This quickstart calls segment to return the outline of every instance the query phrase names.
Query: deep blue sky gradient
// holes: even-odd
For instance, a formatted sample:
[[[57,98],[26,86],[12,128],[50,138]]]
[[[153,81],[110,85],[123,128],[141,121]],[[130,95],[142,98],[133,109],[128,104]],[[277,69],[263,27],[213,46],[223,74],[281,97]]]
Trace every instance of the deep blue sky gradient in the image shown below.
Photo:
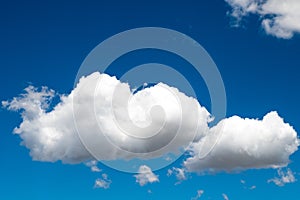
[[[86,55],[103,40],[119,32],[134,28],[152,26],[170,28],[186,34],[199,42],[213,58],[219,69],[226,87],[227,99],[227,116],[237,115],[245,117],[260,118],[269,111],[275,110],[299,132],[300,128],[299,108],[300,96],[299,92],[300,78],[300,39],[299,34],[289,40],[285,40],[266,35],[261,28],[257,17],[251,16],[243,23],[243,27],[237,28],[230,27],[230,18],[226,14],[229,8],[222,0],[149,1],[37,1],[1,1],[0,10],[0,65],[1,69],[0,88],[0,101],[10,99],[17,95],[29,84],[36,86],[46,85],[60,93],[69,93],[72,89],[77,71]],[[20,141],[19,137],[12,134],[13,128],[21,122],[18,114],[1,109],[0,114],[1,123],[0,128],[0,199],[116,199],[189,199],[195,195],[198,189],[204,189],[203,199],[222,199],[222,193],[226,193],[230,199],[299,199],[299,182],[280,187],[265,182],[276,175],[276,170],[251,170],[239,173],[198,176],[192,173],[189,180],[174,187],[175,178],[166,176],[167,168],[158,171],[160,182],[141,187],[135,181],[131,174],[121,173],[101,165],[100,167],[113,181],[110,190],[93,189],[94,180],[101,175],[93,173],[84,165],[70,165],[32,161],[27,149],[19,145]],[[300,173],[300,152],[292,156],[291,170]],[[246,190],[240,182],[241,178],[246,180],[247,184],[258,186],[254,191]],[[209,97],[203,88],[203,98],[198,100],[209,106]],[[147,193],[148,188],[152,190],[152,194]],[[180,166],[179,160],[174,166]]]

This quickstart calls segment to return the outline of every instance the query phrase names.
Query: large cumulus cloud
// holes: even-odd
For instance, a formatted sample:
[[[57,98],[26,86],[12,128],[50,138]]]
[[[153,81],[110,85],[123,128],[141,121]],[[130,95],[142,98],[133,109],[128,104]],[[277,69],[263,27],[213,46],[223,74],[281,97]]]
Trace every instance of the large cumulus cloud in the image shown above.
[[[220,121],[216,126],[209,128],[207,123],[212,119],[209,113],[196,99],[187,96],[177,89],[162,83],[141,90],[133,94],[128,83],[122,83],[114,77],[96,72],[86,77],[82,77],[77,85],[69,95],[60,95],[60,102],[55,106],[50,106],[52,98],[57,95],[54,91],[44,87],[39,90],[31,86],[25,89],[25,93],[8,101],[2,101],[3,106],[10,110],[21,111],[23,122],[13,131],[22,138],[22,144],[30,150],[30,154],[34,160],[54,162],[60,160],[66,163],[78,163],[95,158],[99,160],[134,159],[147,159],[156,158],[169,153],[176,154],[185,148],[190,153],[183,164],[187,171],[223,171],[240,170],[254,168],[277,168],[288,164],[290,155],[298,149],[299,143],[296,131],[275,112],[268,113],[262,120],[254,119],[245,119],[235,116]]]
[[[54,91],[44,87],[40,91],[31,86],[25,89],[25,93],[11,101],[5,101],[1,103],[10,110],[21,110],[23,121],[13,132],[19,134],[23,141],[23,145],[30,149],[30,153],[34,160],[47,161],[55,161],[60,160],[67,163],[76,163],[91,159],[95,156],[99,159],[104,160],[126,159],[137,158],[146,159],[160,156],[166,153],[175,153],[184,148],[191,142],[197,140],[207,133],[208,128],[207,123],[210,117],[206,109],[200,105],[196,99],[186,96],[175,88],[160,83],[152,87],[141,90],[133,95],[128,84],[122,83],[114,77],[96,72],[86,77],[82,77],[76,88],[68,95],[62,95],[60,103],[51,110],[47,112],[48,104],[55,95]]]

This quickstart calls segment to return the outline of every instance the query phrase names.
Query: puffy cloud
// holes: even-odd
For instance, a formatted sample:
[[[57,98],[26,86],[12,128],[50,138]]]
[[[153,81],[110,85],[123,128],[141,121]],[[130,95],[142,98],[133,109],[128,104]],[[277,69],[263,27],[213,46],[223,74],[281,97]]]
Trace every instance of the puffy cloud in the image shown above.
[[[211,133],[206,137],[192,145],[190,149],[192,156],[185,161],[184,164],[188,171],[195,171],[199,172],[208,171],[212,172],[221,171],[244,170],[254,168],[276,168],[286,166],[289,162],[289,156],[298,149],[299,143],[296,132],[289,124],[285,123],[281,117],[280,118],[276,112],[271,112],[264,116],[262,120],[254,119],[245,119],[235,116],[225,119],[220,122],[214,127],[210,129]],[[205,156],[200,155],[200,150],[208,144],[209,147],[214,145],[209,143],[216,142],[209,137],[217,134],[221,134],[219,140],[210,153]]]
[[[100,188],[107,189],[111,186],[109,185],[113,182],[108,178],[107,174],[102,174],[102,178],[99,178],[95,180],[94,188]]]
[[[133,94],[127,83],[122,83],[114,77],[96,72],[86,77],[82,77],[77,85],[69,95],[60,95],[60,102],[55,106],[51,106],[51,100],[58,94],[44,86],[39,90],[31,86],[25,89],[25,93],[9,101],[3,101],[2,105],[10,110],[21,111],[23,121],[18,127],[14,129],[14,133],[20,135],[23,144],[30,150],[30,154],[34,160],[54,162],[60,160],[65,163],[77,163],[95,159],[101,160],[136,159],[147,159],[159,157],[168,153],[175,154],[182,149],[187,149],[192,155],[183,163],[187,171],[212,171],[257,168],[272,168],[284,166],[289,163],[289,156],[298,149],[299,142],[295,130],[274,112],[267,114],[262,120],[250,119],[243,119],[237,116],[224,119],[212,128],[208,128],[208,123],[211,119],[210,115],[206,109],[200,105],[196,99],[187,96],[176,89],[161,83],[151,87],[143,89]],[[186,178],[183,169],[176,168],[174,172],[179,180]],[[221,137],[216,145],[214,137],[220,133]],[[95,165],[91,165],[93,171],[100,171]],[[201,158],[203,152],[210,152],[206,157]]]
[[[114,77],[96,72],[86,77],[82,77],[76,88],[68,95],[61,95],[60,101],[51,111],[47,110],[50,101],[54,96],[54,91],[44,87],[40,91],[31,86],[25,89],[25,93],[11,101],[1,103],[10,110],[22,110],[23,121],[19,127],[15,128],[14,133],[19,134],[23,141],[22,144],[28,148],[34,160],[53,162],[59,160],[68,163],[76,163],[93,159],[93,155],[100,160],[107,160],[140,158],[144,159],[158,157],[166,153],[176,153],[181,149],[187,146],[190,142],[200,138],[207,133],[208,127],[209,114],[205,108],[201,107],[197,100],[186,96],[176,89],[161,83],[137,92],[133,96],[128,84],[122,83]]]
[[[139,167],[138,174],[133,176],[136,178],[136,182],[140,184],[140,186],[143,186],[149,183],[159,182],[158,176],[153,173],[150,167],[146,166],[147,165],[143,165]]]
[[[196,196],[191,198],[191,200],[197,200],[203,195],[204,191],[205,190],[197,190],[197,195]]]
[[[72,115],[72,108],[71,99],[65,96],[61,96],[61,102],[51,111],[47,113],[47,109],[51,100],[54,96],[54,91],[47,88],[48,87],[43,87],[40,91],[32,86],[30,86],[25,89],[25,93],[15,98],[11,101],[5,101],[1,104],[11,110],[17,111],[21,110],[23,121],[18,127],[14,129],[14,133],[20,135],[22,142],[21,144],[26,146],[30,150],[30,154],[34,160],[45,161],[55,161],[60,160],[71,163],[73,162],[93,159],[91,156],[81,143],[77,134]]]
[[[245,16],[249,14],[256,14],[260,16],[261,22],[263,27],[267,34],[273,35],[279,38],[283,38],[288,39],[292,37],[296,33],[300,33],[300,0],[263,0],[265,1],[259,0],[225,0],[232,8],[231,14],[237,21],[237,25],[241,20]]]
[[[272,182],[278,186],[283,186],[288,183],[292,183],[297,181],[295,177],[294,178],[294,174],[288,167],[287,171],[283,171],[281,168],[277,170],[278,176],[280,177],[276,177],[272,179],[268,180],[268,183]]]

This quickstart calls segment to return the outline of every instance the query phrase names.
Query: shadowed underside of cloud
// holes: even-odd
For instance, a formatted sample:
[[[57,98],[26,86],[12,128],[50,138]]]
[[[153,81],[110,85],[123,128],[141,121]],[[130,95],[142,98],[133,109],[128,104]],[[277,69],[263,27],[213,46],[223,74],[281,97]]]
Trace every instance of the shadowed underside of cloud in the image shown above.
[[[234,25],[238,26],[242,18],[250,14],[254,14],[259,16],[263,28],[267,34],[273,35],[279,38],[289,39],[296,33],[300,33],[300,0],[225,0],[232,8],[230,13],[236,20]]]
[[[54,162],[60,160],[66,163],[77,163],[93,159],[93,156],[80,139],[84,138],[84,143],[91,146],[98,159],[102,160],[131,159],[135,158],[144,159],[159,157],[167,153],[177,154],[180,149],[187,149],[191,154],[184,163],[186,171],[213,171],[258,168],[274,168],[287,165],[289,161],[289,156],[298,149],[299,142],[295,130],[274,112],[267,114],[262,120],[250,119],[244,119],[236,116],[222,120],[214,127],[208,129],[208,123],[211,119],[210,115],[205,108],[201,106],[197,100],[187,96],[176,89],[161,83],[139,91],[133,95],[128,84],[122,83],[115,78],[96,72],[86,77],[82,77],[76,88],[68,95],[61,95],[61,101],[56,106],[49,110],[49,104],[55,95],[54,91],[44,87],[40,90],[30,86],[25,89],[25,93],[9,101],[3,101],[2,105],[10,110],[21,111],[23,121],[13,132],[19,134],[34,160]],[[208,155],[200,159],[199,152],[205,148],[210,148],[214,147]],[[222,134],[215,147],[214,145],[215,140],[210,136]]]

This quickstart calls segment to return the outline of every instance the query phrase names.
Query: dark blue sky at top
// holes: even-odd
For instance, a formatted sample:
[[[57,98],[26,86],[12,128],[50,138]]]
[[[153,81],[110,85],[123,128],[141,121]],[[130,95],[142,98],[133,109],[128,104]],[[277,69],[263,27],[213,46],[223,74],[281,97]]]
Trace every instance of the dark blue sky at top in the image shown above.
[[[299,132],[300,128],[299,107],[300,98],[299,89],[300,59],[300,39],[299,34],[289,40],[285,40],[266,35],[260,26],[259,19],[253,15],[247,18],[238,29],[230,27],[230,18],[226,13],[229,8],[223,0],[147,1],[16,1],[1,1],[0,8],[0,64],[1,70],[0,87],[1,101],[9,99],[17,95],[29,84],[36,86],[46,85],[60,93],[68,93],[72,90],[77,71],[87,54],[102,41],[119,32],[134,28],[152,26],[170,28],[188,35],[200,43],[210,55],[218,67],[224,81],[227,97],[227,116],[238,115],[246,117],[260,118],[269,111],[275,110]],[[1,159],[0,176],[0,199],[16,199],[20,197],[32,197],[30,199],[81,199],[86,198],[115,199],[123,195],[127,196],[134,192],[136,199],[157,199],[161,195],[174,195],[174,199],[188,199],[196,194],[197,189],[207,187],[213,199],[221,198],[220,194],[228,193],[235,197],[253,198],[267,190],[274,191],[274,198],[284,197],[287,191],[291,191],[292,195],[299,183],[280,189],[264,182],[268,178],[272,178],[275,172],[255,172],[251,171],[233,175],[223,174],[216,176],[201,177],[194,176],[189,183],[183,183],[175,188],[172,183],[165,181],[150,187],[154,192],[149,196],[146,188],[140,188],[129,175],[120,173],[102,166],[113,180],[110,190],[96,190],[92,188],[94,179],[98,177],[82,165],[67,165],[36,162],[32,162],[27,149],[19,145],[20,139],[10,133],[20,122],[19,115],[0,109],[1,124],[0,129],[0,155]],[[239,182],[241,177],[246,178],[261,187],[252,192],[244,191]],[[299,152],[292,157],[295,161],[292,165],[295,169],[299,169]],[[204,105],[209,105],[209,98],[204,90],[203,101]],[[263,177],[261,183],[255,182],[257,176]],[[160,177],[165,176],[165,171],[161,171]],[[157,56],[158,61],[164,57]],[[132,183],[128,184],[128,178]]]

